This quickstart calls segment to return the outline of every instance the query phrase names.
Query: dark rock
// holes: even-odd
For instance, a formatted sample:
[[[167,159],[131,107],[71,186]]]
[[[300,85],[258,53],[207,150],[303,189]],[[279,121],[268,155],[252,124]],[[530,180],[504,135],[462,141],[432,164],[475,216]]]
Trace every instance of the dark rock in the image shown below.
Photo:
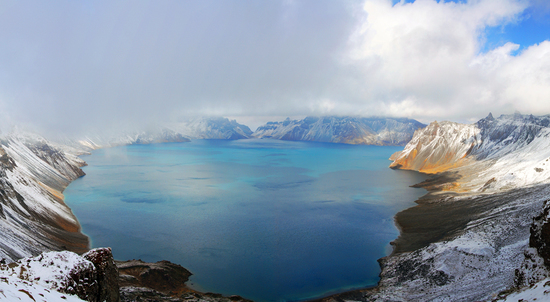
[[[110,248],[96,248],[84,254],[83,257],[93,263],[96,269],[97,274],[98,294],[97,301],[115,302],[119,301],[119,283],[118,279],[119,273],[114,261],[111,250]]]
[[[550,220],[548,216],[550,212],[550,204],[548,199],[545,203],[544,209],[542,213],[534,218],[530,230],[529,246],[536,248],[538,253],[543,259],[546,267],[550,268]]]
[[[69,274],[69,279],[67,283],[62,283],[57,290],[64,293],[75,295],[82,299],[90,302],[94,302],[99,301],[99,286],[97,280],[97,271],[92,267],[80,267],[77,269],[72,270]]]
[[[182,292],[189,290],[185,284],[192,274],[186,269],[179,265],[166,261],[161,261],[154,263],[147,263],[140,260],[128,260],[130,261],[117,262],[118,269],[120,277],[119,280],[121,287],[127,286],[144,287],[152,289],[165,294]]]
[[[220,294],[210,293],[201,293],[187,287],[185,283],[192,274],[186,269],[179,265],[166,261],[161,261],[154,263],[147,263],[140,260],[131,260],[127,261],[115,261],[119,271],[120,297],[120,301],[173,301],[171,302],[183,301],[192,302],[197,301],[240,302],[248,302],[250,301],[236,295],[225,297]]]

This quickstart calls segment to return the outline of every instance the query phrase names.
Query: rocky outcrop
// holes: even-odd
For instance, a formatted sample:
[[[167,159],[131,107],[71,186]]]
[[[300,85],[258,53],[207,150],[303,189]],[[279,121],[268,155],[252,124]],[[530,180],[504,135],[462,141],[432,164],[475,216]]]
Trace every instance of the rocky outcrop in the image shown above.
[[[96,248],[82,255],[83,258],[91,262],[95,266],[97,277],[97,301],[116,302],[120,300],[119,290],[120,286],[119,281],[119,272],[116,265],[110,248]]]
[[[4,258],[0,263],[0,300],[37,301],[78,301],[101,302],[136,301],[185,301],[250,302],[239,296],[231,296],[227,297],[219,294],[198,292],[189,288],[185,284],[188,280],[191,273],[179,265],[166,261],[161,261],[154,263],[146,263],[140,260],[121,261],[115,262],[110,248],[97,248],[89,251],[81,256],[75,253],[67,251],[55,252],[46,252],[34,257],[24,258],[7,264]]]
[[[307,117],[302,120],[293,120],[287,119],[282,122],[269,122],[265,125],[259,127],[252,136],[258,138],[268,138],[286,140],[326,142],[371,145],[388,145],[395,146],[404,145],[409,142],[416,130],[425,126],[417,121],[404,118],[366,118],[326,116],[328,117]]]
[[[118,273],[114,264],[111,250],[107,248],[93,249],[83,256],[68,251],[44,253],[36,257],[26,258],[7,264],[0,264],[0,282],[6,283],[0,294],[0,300],[3,293],[6,297],[11,294],[17,295],[22,292],[24,298],[29,298],[35,301],[45,298],[45,295],[54,292],[73,296],[73,301],[77,297],[83,300],[91,302],[114,302],[119,301]],[[67,299],[67,296],[58,295],[60,299],[55,300]]]
[[[540,214],[533,218],[533,223],[531,226],[529,242],[529,245],[537,250],[538,254],[542,257],[545,265],[550,269],[550,203],[547,199],[544,203],[544,210]]]
[[[140,260],[130,260],[128,261],[118,261],[117,266],[119,270],[121,287],[145,287],[166,294],[177,294],[183,292],[190,291],[185,284],[192,274],[186,269],[176,264],[166,261],[161,261],[154,263],[147,263]]]
[[[189,288],[185,284],[192,274],[186,269],[176,264],[166,261],[161,261],[154,263],[147,263],[140,260],[132,260],[128,261],[118,261],[117,265],[120,273],[121,301],[170,301],[174,302],[181,301],[217,301],[221,302],[240,301],[244,302],[249,301],[239,296],[233,296],[225,297],[219,294],[197,292]]]

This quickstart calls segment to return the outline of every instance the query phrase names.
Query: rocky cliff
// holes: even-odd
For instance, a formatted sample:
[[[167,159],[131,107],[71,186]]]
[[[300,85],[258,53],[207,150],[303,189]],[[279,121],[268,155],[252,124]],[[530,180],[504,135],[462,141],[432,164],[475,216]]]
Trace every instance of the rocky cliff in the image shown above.
[[[46,252],[34,257],[27,257],[8,264],[0,262],[0,300],[6,299],[10,301],[77,301],[102,302],[119,302],[119,294],[118,271],[113,259],[111,250],[107,248],[100,248],[89,251],[81,256],[69,251],[53,252]]]
[[[466,158],[480,141],[480,129],[473,125],[466,125],[450,122],[433,122],[425,128],[417,130],[412,139],[401,152],[392,155],[393,162],[389,167],[414,170],[426,173],[435,173],[447,170],[451,168],[463,165],[468,159]]]
[[[408,143],[416,130],[425,126],[417,121],[404,118],[365,118],[328,116],[326,117],[307,117],[302,120],[292,120],[288,119],[282,122],[269,122],[265,125],[261,126],[254,132],[252,136],[258,138],[269,138],[285,140],[310,141],[353,144],[376,145],[391,145],[393,146],[404,145]]]

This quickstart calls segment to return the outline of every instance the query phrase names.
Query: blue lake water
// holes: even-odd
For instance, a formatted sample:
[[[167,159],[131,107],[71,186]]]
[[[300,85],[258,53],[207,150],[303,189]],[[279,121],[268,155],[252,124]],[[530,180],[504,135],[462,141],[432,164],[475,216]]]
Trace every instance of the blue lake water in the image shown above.
[[[66,201],[80,221],[83,232],[92,238],[92,247],[111,246],[116,260],[139,259],[151,262],[165,259],[184,266],[194,274],[188,284],[197,289],[229,295],[234,294],[258,301],[303,300],[350,289],[376,285],[380,268],[376,260],[391,252],[389,242],[399,236],[392,217],[399,211],[411,206],[426,191],[408,187],[424,180],[427,176],[414,172],[388,169],[389,156],[403,147],[356,146],[350,145],[269,140],[197,140],[189,143],[134,145],[98,150],[83,158],[89,165],[83,169],[87,175],[73,182],[65,191]]]

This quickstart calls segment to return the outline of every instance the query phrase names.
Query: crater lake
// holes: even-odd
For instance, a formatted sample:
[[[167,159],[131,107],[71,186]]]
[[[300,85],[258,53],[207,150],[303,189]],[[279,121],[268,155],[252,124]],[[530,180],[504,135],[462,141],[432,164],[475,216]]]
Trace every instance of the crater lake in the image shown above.
[[[83,232],[91,238],[92,247],[111,247],[116,260],[141,259],[148,262],[167,260],[181,265],[194,273],[187,285],[200,291],[236,295],[256,301],[293,301],[315,298],[342,291],[376,285],[380,270],[377,260],[391,252],[390,242],[400,235],[394,223],[394,214],[415,205],[414,201],[427,191],[409,187],[426,179],[426,175],[415,172],[389,169],[389,156],[404,147],[369,146],[256,139],[243,140],[195,140],[191,142],[125,146],[96,150],[82,158],[89,164],[83,169],[87,175],[76,180],[65,190],[65,200],[80,221]]]

